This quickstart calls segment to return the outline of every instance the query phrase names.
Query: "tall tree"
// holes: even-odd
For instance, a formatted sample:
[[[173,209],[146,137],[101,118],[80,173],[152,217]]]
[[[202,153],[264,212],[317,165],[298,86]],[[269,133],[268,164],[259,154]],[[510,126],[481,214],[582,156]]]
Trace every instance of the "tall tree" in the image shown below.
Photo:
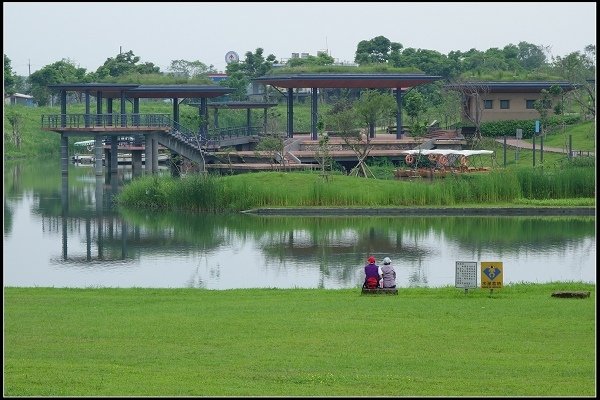
[[[71,83],[80,83],[89,81],[89,77],[86,73],[86,69],[78,67],[71,61],[67,59],[62,60],[45,66],[39,70],[32,73],[29,77],[29,82],[31,86],[31,93],[39,105],[43,106],[48,104],[51,96],[56,93],[50,90],[47,86],[52,84]]]
[[[388,62],[392,48],[396,55],[402,47],[401,43],[392,42],[384,36],[378,36],[370,40],[363,40],[358,43],[356,52],[355,53],[355,62],[360,65],[369,64],[384,63]]]
[[[140,61],[140,57],[135,55],[132,50],[130,50],[124,53],[120,53],[114,57],[107,58],[103,65],[98,68],[95,73],[97,78],[101,80],[109,78],[114,78],[135,73],[144,74],[160,73],[160,68],[150,62],[146,62],[142,64],[136,64]]]
[[[544,51],[543,47],[523,41],[517,45],[519,51],[518,55],[518,59],[522,67],[528,71],[532,71],[542,66],[547,62],[547,58]]]
[[[404,109],[411,120],[412,129],[411,129],[414,134],[419,135],[425,132],[422,132],[418,129],[420,117],[427,109],[425,102],[424,96],[419,92],[413,89],[406,94],[403,99],[403,103]]]
[[[574,101],[581,109],[583,114],[595,119],[596,103],[595,97],[596,89],[596,83],[595,79],[596,73],[596,49],[595,45],[589,45],[585,47],[584,52],[577,51],[571,53],[564,57],[557,57],[554,61],[554,67],[558,74],[575,86],[576,90],[567,93],[568,99]]]
[[[340,136],[348,147],[354,152],[357,159],[357,164],[350,172],[352,175],[365,177],[374,176],[368,167],[365,161],[372,148],[368,135],[355,128],[360,124],[358,115],[352,103],[342,100],[334,105],[328,113],[326,118],[327,124],[333,127],[336,135]]]
[[[393,115],[397,108],[395,100],[392,95],[388,93],[384,93],[374,90],[367,90],[362,92],[360,98],[354,105],[356,111],[358,116],[369,128],[369,137],[373,138],[377,122],[381,119]]]
[[[9,57],[4,54],[4,95],[12,95],[15,91],[16,76],[12,70],[11,61]]]

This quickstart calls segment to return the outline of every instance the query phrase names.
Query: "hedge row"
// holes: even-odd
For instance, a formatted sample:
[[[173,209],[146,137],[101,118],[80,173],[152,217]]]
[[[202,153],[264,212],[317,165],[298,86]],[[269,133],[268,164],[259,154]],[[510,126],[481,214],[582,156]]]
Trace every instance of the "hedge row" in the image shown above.
[[[504,121],[497,121],[483,122],[480,127],[482,135],[486,137],[514,136],[518,128],[522,129],[524,139],[532,138],[535,131],[535,120],[506,120]],[[563,125],[572,125],[581,121],[580,115],[555,115],[550,117],[544,128],[546,132],[550,131]]]

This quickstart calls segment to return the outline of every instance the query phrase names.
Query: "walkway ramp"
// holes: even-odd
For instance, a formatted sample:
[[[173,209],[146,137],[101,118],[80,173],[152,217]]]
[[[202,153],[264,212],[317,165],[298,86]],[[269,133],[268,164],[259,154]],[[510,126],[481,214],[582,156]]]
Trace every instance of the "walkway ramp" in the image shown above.
[[[201,146],[200,141],[188,136],[184,136],[177,131],[173,130],[167,132],[162,132],[158,134],[158,143],[177,153],[189,160],[198,163],[204,170],[205,158],[205,153]]]

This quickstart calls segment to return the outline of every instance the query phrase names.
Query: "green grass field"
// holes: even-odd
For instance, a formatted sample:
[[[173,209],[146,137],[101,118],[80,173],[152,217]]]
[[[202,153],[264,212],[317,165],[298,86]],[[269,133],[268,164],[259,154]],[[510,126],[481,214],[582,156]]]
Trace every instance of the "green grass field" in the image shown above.
[[[191,289],[116,289],[4,288],[4,396],[479,396],[594,396],[596,392],[595,285],[578,283],[514,284],[497,290],[473,289],[466,293],[453,287],[399,289],[399,295],[362,296],[359,289],[328,290],[320,289],[241,289],[220,291]],[[590,299],[559,299],[550,296],[554,290],[591,290]]]

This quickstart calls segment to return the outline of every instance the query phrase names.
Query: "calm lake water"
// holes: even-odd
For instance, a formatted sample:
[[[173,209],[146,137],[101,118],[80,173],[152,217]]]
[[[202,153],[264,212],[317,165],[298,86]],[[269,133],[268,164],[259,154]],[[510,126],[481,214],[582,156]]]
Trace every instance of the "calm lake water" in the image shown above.
[[[58,161],[29,161],[25,162],[4,162],[4,286],[39,287],[205,288],[211,289],[258,288],[355,288],[362,284],[364,263],[369,255],[374,255],[380,263],[387,255],[393,260],[399,287],[423,286],[427,287],[454,286],[456,261],[486,262],[494,261],[503,262],[503,283],[567,281],[596,282],[596,230],[594,217],[439,217],[373,217],[289,217],[244,215],[194,215],[136,210],[118,210],[112,203],[112,198],[131,177],[131,170],[123,167],[116,176],[95,176],[92,167],[70,166],[68,179],[62,179]]]

